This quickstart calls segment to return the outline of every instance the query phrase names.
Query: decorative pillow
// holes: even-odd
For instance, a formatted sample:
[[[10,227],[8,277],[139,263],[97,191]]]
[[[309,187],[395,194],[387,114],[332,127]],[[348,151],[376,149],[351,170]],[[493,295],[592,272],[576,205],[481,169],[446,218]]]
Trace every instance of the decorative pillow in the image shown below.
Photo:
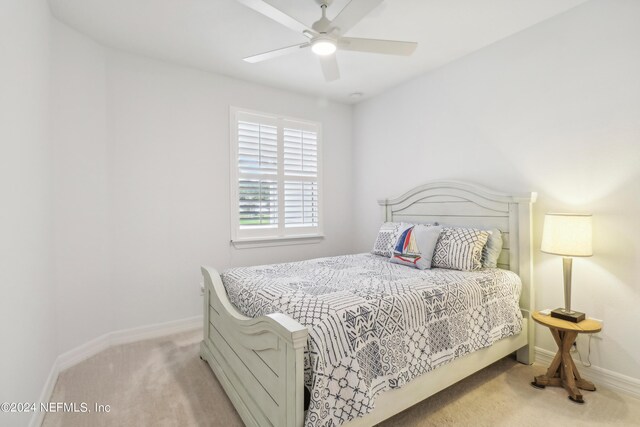
[[[405,230],[411,226],[411,224],[392,222],[386,222],[380,227],[372,252],[372,254],[390,257],[399,235]]]
[[[498,229],[492,229],[487,231],[490,233],[486,244],[484,247],[482,255],[482,266],[486,268],[496,268],[498,259],[502,250],[503,245],[502,232]]]
[[[435,250],[433,261],[433,267],[444,268],[466,271],[470,271],[478,269],[482,267],[481,259],[483,249],[489,237],[489,232],[477,229],[459,228],[453,228],[445,227],[440,234]]]
[[[402,232],[396,243],[393,253],[390,258],[390,262],[417,268],[422,270],[431,268],[432,261],[434,250],[440,234],[443,227],[426,225],[415,225]]]

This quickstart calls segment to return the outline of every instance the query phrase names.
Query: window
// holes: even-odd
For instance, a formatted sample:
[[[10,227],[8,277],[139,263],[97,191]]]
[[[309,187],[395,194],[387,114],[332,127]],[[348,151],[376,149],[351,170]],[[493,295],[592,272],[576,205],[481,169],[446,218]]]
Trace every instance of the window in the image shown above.
[[[322,236],[321,197],[321,126],[317,123],[231,108],[231,197],[232,239],[234,243],[252,242],[299,241],[305,238],[318,238]]]

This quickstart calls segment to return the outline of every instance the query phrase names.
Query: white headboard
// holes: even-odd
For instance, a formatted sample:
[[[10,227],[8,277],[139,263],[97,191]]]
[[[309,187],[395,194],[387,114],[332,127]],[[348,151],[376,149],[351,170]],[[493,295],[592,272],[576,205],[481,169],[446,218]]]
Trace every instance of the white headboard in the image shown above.
[[[510,195],[501,193],[470,183],[444,181],[442,182],[432,182],[415,188],[396,198],[377,201],[384,209],[384,221],[423,223],[423,222],[437,222],[443,225],[486,229],[497,228],[503,232],[503,250],[498,261],[498,267],[511,270],[519,274],[523,283],[523,287],[520,305],[528,316],[533,308],[531,214],[531,207],[537,196],[535,192],[519,195]]]

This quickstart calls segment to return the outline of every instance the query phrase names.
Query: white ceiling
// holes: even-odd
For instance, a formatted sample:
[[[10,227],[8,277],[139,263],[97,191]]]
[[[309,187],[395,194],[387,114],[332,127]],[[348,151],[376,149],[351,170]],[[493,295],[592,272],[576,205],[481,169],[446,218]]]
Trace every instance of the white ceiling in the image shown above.
[[[317,58],[309,49],[258,64],[244,63],[243,57],[306,41],[305,37],[282,26],[233,0],[50,0],[52,11],[57,18],[105,45],[226,75],[294,91],[345,102],[358,102],[348,95],[354,92],[363,92],[365,99],[420,74],[445,64],[578,5],[587,0],[387,0],[348,32],[348,36],[413,41],[420,43],[411,58],[342,51],[337,52],[341,75],[340,81],[324,82]],[[320,10],[315,0],[268,0],[274,5],[309,26],[320,17]],[[350,0],[335,0],[326,13],[331,20]]]

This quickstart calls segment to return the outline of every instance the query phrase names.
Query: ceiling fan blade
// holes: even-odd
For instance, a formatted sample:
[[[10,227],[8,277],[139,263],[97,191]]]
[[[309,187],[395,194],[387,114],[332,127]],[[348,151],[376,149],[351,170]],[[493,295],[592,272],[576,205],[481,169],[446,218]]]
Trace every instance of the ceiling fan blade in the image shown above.
[[[333,55],[319,56],[322,70],[324,77],[327,82],[338,80],[340,76],[336,55],[332,54]]]
[[[243,60],[250,63],[255,63],[286,55],[298,51],[303,48],[308,47],[311,43],[304,43],[278,49],[255,55],[244,58]]]
[[[339,34],[344,34],[380,4],[384,1],[382,0],[351,0],[331,23],[332,26],[338,28]]]
[[[384,40],[360,38],[341,37],[338,42],[339,49],[347,50],[374,53],[409,56],[414,52],[418,44],[414,42]]]
[[[302,33],[306,31],[312,31],[308,27],[285,13],[266,2],[262,0],[235,0],[254,10],[291,29],[298,32]]]

